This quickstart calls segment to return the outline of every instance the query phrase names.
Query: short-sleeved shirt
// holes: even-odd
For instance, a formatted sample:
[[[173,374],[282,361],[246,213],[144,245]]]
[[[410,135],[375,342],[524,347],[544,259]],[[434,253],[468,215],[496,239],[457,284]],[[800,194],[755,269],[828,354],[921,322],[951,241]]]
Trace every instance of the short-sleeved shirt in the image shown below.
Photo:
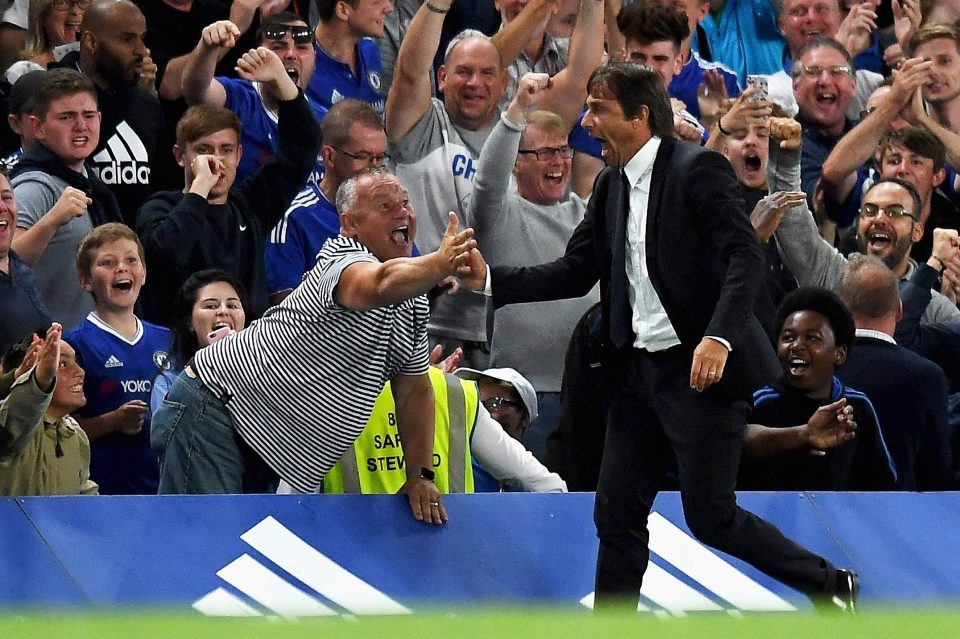
[[[339,236],[325,243],[316,266],[293,293],[246,329],[196,352],[194,366],[205,385],[221,396],[240,436],[285,480],[300,492],[315,492],[326,472],[331,468],[365,427],[376,399],[386,381],[398,375],[421,375],[428,371],[427,322],[430,313],[425,295],[364,312],[353,311],[335,302],[334,292],[345,269],[358,262],[380,262],[376,257],[354,239]]]
[[[64,338],[75,349],[77,362],[85,371],[84,392],[87,402],[75,415],[82,417],[95,417],[112,411],[129,401],[139,400],[149,404],[152,382],[158,372],[167,368],[172,335],[169,329],[138,320],[137,334],[129,340],[92,312],[83,323],[65,334]],[[159,474],[158,460],[149,443],[151,416],[149,410],[145,415],[142,429],[135,435],[111,433],[93,441],[91,445],[91,477],[99,484],[101,494],[157,494]]]
[[[219,76],[215,79],[223,86],[226,96],[225,107],[235,113],[242,122],[241,144],[243,148],[243,155],[237,168],[236,180],[241,181],[255,172],[276,153],[278,117],[276,110],[268,108],[263,102],[259,83]],[[307,100],[313,109],[318,121],[322,119],[328,109],[311,99],[310,94],[306,94]],[[322,163],[319,157],[313,174],[322,174]]]
[[[480,152],[497,119],[492,119],[488,127],[475,131],[459,128],[453,124],[442,102],[434,98],[429,109],[411,130],[399,141],[391,142],[389,148],[397,177],[407,187],[413,208],[418,213],[416,242],[421,251],[428,252],[437,250],[448,222],[448,211],[457,213],[461,230],[472,224],[465,217],[464,199],[472,190]],[[461,287],[460,292],[452,296],[440,296],[431,316],[431,331],[457,339],[482,342],[486,341],[485,316],[486,301],[482,295]]]
[[[706,34],[713,60],[721,62],[745,79],[748,74],[771,74],[782,69],[781,56],[785,42],[779,27],[777,14],[770,0],[728,0],[721,11],[718,20],[709,14],[699,23]]]
[[[367,102],[383,117],[385,110],[385,98],[381,91],[381,60],[379,47],[372,38],[363,38],[358,41],[356,50],[357,72],[356,76],[350,66],[333,57],[320,46],[316,45],[316,68],[306,89],[306,94],[309,100],[323,110],[323,114],[338,102],[346,98],[351,98]]]
[[[61,323],[66,331],[77,325],[93,310],[93,298],[80,286],[76,265],[76,252],[82,240],[93,228],[89,214],[71,220],[56,230],[38,262],[32,269],[44,302],[53,320]],[[10,179],[18,206],[18,229],[30,229],[56,204],[68,184],[56,176],[36,171],[29,171]]]

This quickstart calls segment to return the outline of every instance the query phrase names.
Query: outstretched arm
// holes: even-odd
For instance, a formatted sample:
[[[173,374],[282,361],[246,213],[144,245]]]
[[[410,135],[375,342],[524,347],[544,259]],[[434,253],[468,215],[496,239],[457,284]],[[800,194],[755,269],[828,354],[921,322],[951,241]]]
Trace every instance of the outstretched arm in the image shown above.
[[[343,272],[334,293],[336,303],[356,311],[364,311],[393,304],[426,293],[449,275],[468,275],[471,269],[467,264],[470,251],[476,248],[476,243],[473,239],[473,228],[459,232],[456,214],[451,211],[445,234],[437,251],[414,258],[397,258],[382,262],[357,262],[347,267]]]
[[[479,158],[478,165],[466,218],[475,229],[482,243],[487,230],[497,225],[506,212],[503,204],[506,197],[521,138],[528,112],[540,102],[547,91],[551,81],[546,73],[526,73],[519,81],[517,93],[510,105],[485,142]]]
[[[744,436],[744,452],[752,458],[769,458],[784,454],[803,453],[823,455],[823,450],[841,445],[855,437],[857,425],[853,418],[853,408],[846,405],[846,399],[842,398],[837,401],[817,409],[806,424],[785,428],[771,427],[755,424],[748,424]]]
[[[31,350],[37,362],[31,377],[26,379],[22,377],[14,382],[9,395],[0,404],[0,456],[17,455],[21,453],[35,436],[41,425],[42,417],[50,403],[54,389],[56,372],[59,364],[61,325],[54,323],[48,331],[42,345],[37,341],[32,345]]]

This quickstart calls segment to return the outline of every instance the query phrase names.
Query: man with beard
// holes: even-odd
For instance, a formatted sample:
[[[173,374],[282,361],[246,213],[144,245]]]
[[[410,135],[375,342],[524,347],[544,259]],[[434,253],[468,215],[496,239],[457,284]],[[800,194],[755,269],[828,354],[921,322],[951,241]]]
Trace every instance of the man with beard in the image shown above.
[[[150,193],[170,186],[172,171],[171,141],[166,136],[166,128],[158,99],[139,84],[145,60],[150,54],[144,43],[147,28],[145,19],[139,8],[129,0],[96,0],[86,11],[81,26],[79,51],[65,56],[57,66],[79,70],[94,82],[102,116],[99,144],[88,162],[115,196],[126,224],[135,228],[135,214],[140,205]]]
[[[920,240],[924,232],[923,224],[919,220],[921,212],[921,198],[914,186],[898,178],[884,178],[873,185],[864,195],[857,222],[857,244],[860,252],[878,257],[902,280],[909,279],[918,266],[909,256],[913,243]],[[777,226],[775,234],[781,257],[801,286],[819,286],[832,289],[838,285],[847,260],[839,251],[820,237],[812,214],[805,203],[788,211]],[[950,320],[960,319],[960,311],[949,299],[934,291],[921,321],[928,324]],[[782,162],[770,190],[795,190],[799,182],[799,172],[793,162]],[[755,220],[755,228],[771,221],[775,227],[777,214],[773,213],[764,220]],[[938,271],[945,266],[938,263]]]

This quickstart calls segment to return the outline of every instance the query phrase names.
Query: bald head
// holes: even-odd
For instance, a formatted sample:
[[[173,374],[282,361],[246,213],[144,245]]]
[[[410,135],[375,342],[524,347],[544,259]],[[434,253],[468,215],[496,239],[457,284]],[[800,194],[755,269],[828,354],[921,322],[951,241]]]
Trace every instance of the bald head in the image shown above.
[[[87,10],[81,22],[81,33],[88,31],[99,37],[114,27],[116,21],[131,13],[138,14],[142,17],[142,12],[131,0],[95,0]]]
[[[896,275],[877,257],[862,255],[853,255],[846,265],[836,292],[849,309],[858,328],[871,328],[891,334],[900,315],[899,284]]]
[[[123,86],[133,86],[139,82],[145,56],[149,54],[144,42],[146,34],[146,21],[140,9],[129,0],[95,0],[85,13],[81,26],[80,66],[83,73],[89,75],[100,88],[113,89]]]

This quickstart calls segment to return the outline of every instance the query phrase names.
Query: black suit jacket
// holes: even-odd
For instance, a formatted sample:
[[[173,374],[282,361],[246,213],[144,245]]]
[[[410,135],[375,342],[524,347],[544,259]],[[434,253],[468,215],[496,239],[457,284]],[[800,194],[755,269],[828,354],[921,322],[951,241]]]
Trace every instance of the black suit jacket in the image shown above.
[[[898,483],[905,490],[948,490],[952,488],[951,458],[947,414],[947,382],[941,370],[932,362],[903,347],[870,337],[858,337],[844,365],[838,370],[837,375],[844,383],[865,393],[874,405],[880,428],[898,471]]]
[[[729,340],[733,348],[722,381],[716,387],[742,397],[773,380],[781,373],[772,349],[754,315],[754,301],[764,275],[761,249],[744,207],[739,184],[729,162],[719,154],[673,139],[663,139],[653,166],[646,231],[646,262],[654,287],[682,344],[692,351],[705,335]],[[607,168],[598,176],[585,217],[570,239],[564,255],[553,262],[531,267],[493,267],[492,287],[494,306],[584,296],[599,279],[605,334],[610,335],[611,289],[613,274],[613,247],[626,244],[626,220],[619,170]]]

